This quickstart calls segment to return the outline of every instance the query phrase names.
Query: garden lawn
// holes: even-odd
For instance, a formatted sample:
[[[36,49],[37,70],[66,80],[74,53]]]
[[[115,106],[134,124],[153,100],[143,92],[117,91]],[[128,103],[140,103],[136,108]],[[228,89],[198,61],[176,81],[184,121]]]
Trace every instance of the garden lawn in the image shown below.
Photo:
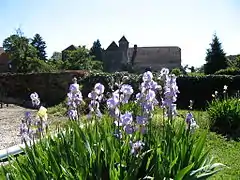
[[[222,163],[228,166],[229,167],[224,170],[219,172],[215,175],[208,179],[213,180],[239,180],[240,178],[240,142],[235,141],[231,140],[228,140],[222,136],[210,131],[209,132],[207,137],[206,148],[210,148],[210,152],[213,157],[214,157],[216,162]],[[208,129],[208,124],[207,113],[205,112],[198,111],[194,111],[195,118],[200,127],[199,131],[202,131],[206,129]],[[179,111],[179,113],[184,115],[188,111]]]

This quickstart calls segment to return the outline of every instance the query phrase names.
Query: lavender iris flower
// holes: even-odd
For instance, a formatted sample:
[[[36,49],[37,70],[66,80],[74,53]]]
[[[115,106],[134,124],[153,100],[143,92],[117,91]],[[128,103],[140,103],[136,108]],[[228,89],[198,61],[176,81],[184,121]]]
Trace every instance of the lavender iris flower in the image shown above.
[[[164,74],[165,76],[164,75],[165,84],[164,89],[164,93],[162,101],[162,107],[166,109],[167,112],[166,113],[168,117],[172,117],[172,116],[177,114],[176,106],[177,105],[173,103],[175,103],[177,99],[177,95],[179,92],[178,87],[176,81],[176,77],[173,73],[172,75]],[[166,71],[165,69],[163,72]]]
[[[99,108],[100,107],[100,103],[103,97],[103,94],[105,89],[104,85],[100,84],[102,83],[99,83],[95,84],[94,88],[88,95],[89,98],[91,99],[89,105],[89,109],[90,111],[88,115],[88,118],[92,118],[93,114],[97,116],[98,117],[102,117],[102,114]]]
[[[69,92],[67,94],[67,99],[68,111],[68,115],[71,120],[76,120],[78,119],[79,111],[78,113],[78,108],[81,104],[83,101],[82,93],[81,92],[79,88],[79,83],[78,85],[77,80],[75,77],[73,80],[73,85],[72,83],[69,87]]]
[[[130,143],[132,150],[131,148],[131,153],[135,155],[136,155],[142,150],[144,145],[146,144],[141,141],[137,141],[133,143],[131,141]]]
[[[185,120],[187,124],[187,128],[192,132],[194,132],[196,128],[197,129],[199,127],[196,122],[192,113],[190,112],[188,112],[186,116],[186,119]]]

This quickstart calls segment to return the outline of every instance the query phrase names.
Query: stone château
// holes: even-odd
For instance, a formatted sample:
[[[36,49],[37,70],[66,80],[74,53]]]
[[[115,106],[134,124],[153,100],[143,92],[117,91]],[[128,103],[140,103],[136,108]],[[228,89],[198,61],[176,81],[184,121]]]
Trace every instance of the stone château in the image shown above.
[[[113,41],[103,53],[103,58],[105,69],[110,72],[121,71],[124,65],[131,64],[135,70],[139,71],[143,71],[147,68],[151,67],[152,71],[157,71],[161,70],[161,68],[165,67],[170,69],[177,68],[181,68],[181,49],[176,46],[164,46],[138,47],[135,44],[133,48],[129,47],[129,43],[127,39],[123,36],[119,41],[119,46]]]
[[[114,41],[108,46],[106,50],[104,50],[102,55],[103,59],[104,70],[108,72],[112,72],[121,71],[125,70],[130,65],[135,71],[141,72],[150,67],[153,71],[158,71],[165,67],[170,69],[177,68],[181,68],[181,49],[176,46],[158,46],[142,47],[138,47],[135,44],[134,47],[129,47],[129,42],[124,35],[118,42],[118,46]],[[62,51],[62,59],[65,60],[65,56],[67,51],[77,50],[77,46],[71,45]]]

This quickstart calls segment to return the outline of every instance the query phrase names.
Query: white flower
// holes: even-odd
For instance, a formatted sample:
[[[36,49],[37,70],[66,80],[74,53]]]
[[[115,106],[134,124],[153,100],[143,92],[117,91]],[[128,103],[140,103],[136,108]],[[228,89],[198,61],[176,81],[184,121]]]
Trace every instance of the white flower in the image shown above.
[[[153,76],[152,72],[148,71],[144,73],[142,78],[145,83],[147,81],[148,82],[152,81],[153,77]]]
[[[40,105],[40,100],[38,95],[35,91],[34,93],[30,94],[30,97],[32,101],[33,106],[36,105],[36,106]]]
[[[125,84],[124,83],[121,87],[120,92],[124,93],[122,94],[131,95],[133,93],[133,89],[131,85]]]
[[[162,68],[160,74],[161,72],[161,76],[164,75],[168,75],[169,73],[169,69],[165,68]]]
[[[97,83],[96,85],[95,83],[94,90],[98,95],[103,94],[105,89],[104,85],[100,84],[102,83]]]
[[[228,87],[227,84],[226,86],[225,84],[223,89],[226,91]]]

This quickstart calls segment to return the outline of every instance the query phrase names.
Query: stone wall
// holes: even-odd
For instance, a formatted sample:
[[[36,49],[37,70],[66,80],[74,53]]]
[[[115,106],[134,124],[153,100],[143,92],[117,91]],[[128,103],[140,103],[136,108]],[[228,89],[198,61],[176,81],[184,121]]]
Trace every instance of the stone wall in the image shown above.
[[[16,74],[4,73],[0,74],[0,101],[7,103],[11,103],[18,104],[24,106],[29,106],[30,102],[29,95],[33,92],[37,92],[39,95],[42,102],[45,106],[51,106],[57,104],[61,102],[66,98],[66,94],[68,91],[68,87],[71,81],[74,76],[80,78],[85,76],[88,73],[84,71],[63,71],[65,72],[51,73],[43,73],[21,74]]]
[[[134,62],[134,66],[136,70],[140,70],[141,71],[150,66],[151,68],[152,66],[152,70],[158,71],[165,67],[166,68],[172,69],[175,68],[180,68],[181,66],[181,49],[178,47],[171,46],[169,47],[138,47],[137,50],[137,54]],[[132,55],[133,48],[130,48],[128,52],[130,56],[131,53]]]

